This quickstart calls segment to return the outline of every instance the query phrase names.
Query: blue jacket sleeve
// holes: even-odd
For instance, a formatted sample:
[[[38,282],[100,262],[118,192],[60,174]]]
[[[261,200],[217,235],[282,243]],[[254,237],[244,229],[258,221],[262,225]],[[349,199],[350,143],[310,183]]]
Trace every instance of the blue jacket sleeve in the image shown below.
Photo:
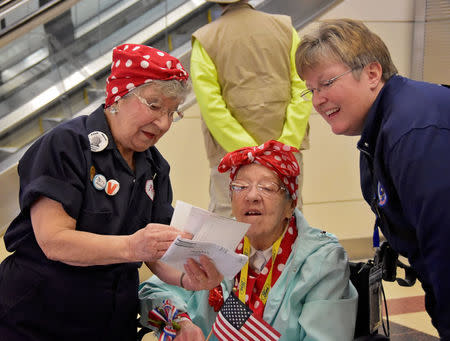
[[[302,269],[303,276],[308,276],[310,282],[312,286],[305,298],[304,306],[298,321],[302,327],[304,335],[299,339],[305,341],[331,341],[336,340],[349,341],[353,339],[356,318],[357,300],[357,292],[349,280],[350,274],[347,255],[342,247],[335,244],[328,244],[322,252],[318,252],[308,258]],[[326,315],[326,323],[323,322]]]

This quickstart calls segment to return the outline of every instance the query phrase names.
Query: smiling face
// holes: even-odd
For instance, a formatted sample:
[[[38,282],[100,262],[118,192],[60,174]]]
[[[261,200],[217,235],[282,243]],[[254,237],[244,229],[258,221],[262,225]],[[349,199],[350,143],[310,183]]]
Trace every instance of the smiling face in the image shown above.
[[[309,89],[317,88],[321,91],[314,91],[312,102],[316,110],[325,120],[330,125],[332,130],[335,134],[352,136],[361,134],[365,120],[369,110],[376,98],[383,85],[381,79],[381,66],[377,63],[372,63],[368,65],[361,70],[354,70],[361,73],[359,79],[355,78],[352,72],[345,74],[350,69],[347,65],[337,62],[321,62],[305,70],[303,77]],[[342,74],[344,74],[336,80],[329,86],[321,86],[328,80]]]
[[[238,193],[233,191],[231,201],[233,214],[238,221],[252,224],[246,234],[249,239],[252,246],[259,250],[264,250],[271,246],[279,237],[283,232],[293,212],[294,208],[293,201],[287,197],[286,192],[281,190],[269,196],[264,196],[256,187],[256,185],[269,182],[273,182],[281,186],[282,184],[279,178],[275,173],[264,166],[254,163],[243,166],[239,169],[234,181],[243,181],[251,185],[248,190]]]
[[[147,101],[151,105],[149,107],[142,103],[137,96],[130,95],[126,96],[117,103],[117,114],[110,114],[106,115],[113,137],[120,152],[125,159],[129,159],[135,152],[141,152],[146,150],[153,145],[167,132],[173,122],[169,117],[168,113],[177,110],[181,100],[178,98],[166,97],[163,93],[158,85],[151,84],[140,89],[136,90],[138,95]]]

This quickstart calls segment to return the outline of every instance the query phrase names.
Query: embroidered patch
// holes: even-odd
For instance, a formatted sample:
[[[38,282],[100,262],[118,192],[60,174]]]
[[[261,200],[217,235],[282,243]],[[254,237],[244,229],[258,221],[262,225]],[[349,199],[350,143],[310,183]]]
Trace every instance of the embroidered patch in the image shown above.
[[[377,189],[377,193],[379,201],[378,200],[378,204],[381,208],[382,207],[387,203],[387,196],[386,192],[384,188],[381,184],[382,183],[378,182]]]

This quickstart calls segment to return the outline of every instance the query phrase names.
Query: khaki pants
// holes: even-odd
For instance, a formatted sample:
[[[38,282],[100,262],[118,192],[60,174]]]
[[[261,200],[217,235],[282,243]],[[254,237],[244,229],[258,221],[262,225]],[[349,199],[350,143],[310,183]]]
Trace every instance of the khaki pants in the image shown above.
[[[230,178],[230,172],[223,173],[219,173],[217,169],[218,165],[210,169],[210,184],[209,189],[210,197],[210,201],[208,209],[210,211],[226,217],[232,217],[231,208],[231,204],[229,188]],[[300,167],[300,174],[298,178],[298,196],[297,207],[302,210],[303,203],[302,198],[303,176],[303,157],[302,153],[294,153]]]

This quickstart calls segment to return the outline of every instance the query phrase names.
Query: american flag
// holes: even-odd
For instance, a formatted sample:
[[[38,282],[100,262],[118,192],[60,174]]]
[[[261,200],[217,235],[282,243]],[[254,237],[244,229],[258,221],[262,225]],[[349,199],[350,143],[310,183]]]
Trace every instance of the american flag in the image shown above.
[[[216,318],[213,328],[213,332],[219,340],[234,341],[243,341],[262,340],[267,341],[278,340],[282,335],[262,319],[254,315],[252,310],[238,299],[233,291],[223,305]]]

